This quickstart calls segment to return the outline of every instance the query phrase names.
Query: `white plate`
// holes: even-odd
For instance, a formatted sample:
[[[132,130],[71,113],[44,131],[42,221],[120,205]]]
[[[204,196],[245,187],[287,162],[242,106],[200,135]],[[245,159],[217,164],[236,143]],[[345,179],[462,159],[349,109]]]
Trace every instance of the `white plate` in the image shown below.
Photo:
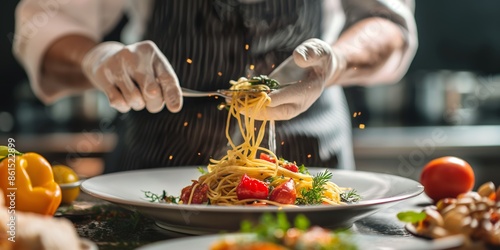
[[[201,175],[195,167],[178,167],[172,168],[127,171],[98,176],[84,181],[80,187],[83,191],[95,197],[115,203],[153,218],[160,227],[174,231],[189,234],[196,234],[217,233],[223,231],[237,231],[242,220],[248,220],[257,221],[263,213],[270,212],[284,211],[291,220],[298,214],[305,214],[313,225],[317,225],[328,228],[346,228],[351,226],[353,222],[374,213],[383,208],[393,205],[397,202],[416,196],[423,192],[423,186],[416,181],[397,176],[359,171],[330,170],[333,174],[332,181],[343,187],[351,187],[357,190],[362,199],[359,203],[339,206],[307,206],[282,208],[270,206],[266,207],[231,206],[183,205],[152,203],[145,198],[143,191],[151,191],[159,194],[164,190],[170,195],[179,195],[182,188],[191,184],[191,180],[196,179]],[[319,168],[308,168],[312,175],[325,170]]]
[[[387,250],[417,250],[426,249],[430,250],[445,249],[451,249],[463,245],[463,237],[458,237],[452,236],[445,240],[434,241],[415,238],[389,236],[369,235],[351,234],[349,240],[349,241],[355,244],[358,249]],[[186,250],[195,249],[209,249],[215,242],[225,238],[229,238],[234,239],[251,237],[251,235],[245,234],[231,234],[227,235],[210,235],[204,236],[188,237],[177,239],[161,241],[153,243],[138,248],[135,250],[153,250],[176,249],[182,249]]]

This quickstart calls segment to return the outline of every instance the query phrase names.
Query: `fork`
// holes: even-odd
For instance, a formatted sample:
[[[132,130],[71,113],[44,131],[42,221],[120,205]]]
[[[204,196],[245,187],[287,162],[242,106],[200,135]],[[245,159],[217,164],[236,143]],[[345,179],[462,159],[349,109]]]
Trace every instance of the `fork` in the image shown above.
[[[268,90],[260,90],[256,89],[242,90],[219,89],[215,91],[210,91],[204,92],[181,87],[183,97],[202,97],[219,96],[230,100],[232,94],[235,92],[245,92],[254,93],[263,91],[269,93],[273,90],[272,89]],[[268,140],[269,148],[272,152],[276,152],[275,126],[275,121],[270,119],[268,130],[269,135]]]
[[[219,89],[215,91],[199,91],[186,88],[182,88],[182,96],[185,97],[202,97],[219,96],[225,98],[231,98],[232,94],[236,92],[245,92],[250,93],[263,92],[263,91],[268,93],[272,91],[273,90],[259,90],[255,89],[243,90],[235,90],[223,89]]]

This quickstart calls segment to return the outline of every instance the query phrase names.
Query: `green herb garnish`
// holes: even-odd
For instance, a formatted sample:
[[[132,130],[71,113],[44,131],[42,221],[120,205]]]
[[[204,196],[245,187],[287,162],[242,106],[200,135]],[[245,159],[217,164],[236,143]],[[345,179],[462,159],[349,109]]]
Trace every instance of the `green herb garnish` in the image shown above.
[[[309,171],[308,170],[305,166],[304,164],[303,164],[299,166],[298,165],[299,173],[310,175]]]
[[[161,195],[153,193],[154,192],[148,191],[143,191],[146,198],[147,198],[151,201],[149,202],[162,202],[178,204],[178,202],[179,198],[171,195],[168,195],[166,191],[164,190],[163,190]]]
[[[273,182],[275,179],[275,177],[271,176],[269,176],[265,178],[264,179],[263,181],[269,184]]]
[[[243,221],[240,227],[240,231],[246,233],[255,233],[260,240],[268,241],[277,243],[279,240],[275,235],[283,235],[291,226],[285,214],[283,213],[277,213],[275,217],[271,213],[266,213],[261,216],[258,225],[252,225],[252,223],[248,221]]]
[[[312,188],[308,190],[306,189],[302,189],[301,192],[301,198],[297,198],[296,200],[296,204],[299,205],[314,205],[321,204],[322,202],[321,198],[323,193],[325,189],[324,185],[331,179],[332,175],[332,173],[327,170],[323,172],[317,173],[313,178]]]
[[[341,201],[344,202],[349,203],[353,203],[358,201],[362,198],[361,197],[357,192],[355,189],[350,189],[340,194]]]
[[[426,215],[425,211],[420,212],[410,211],[407,211],[403,212],[399,212],[397,215],[397,217],[400,221],[408,223],[416,223],[422,221],[426,218],[427,215]]]
[[[285,249],[299,249],[342,250],[352,250],[357,248],[350,237],[349,232],[328,232],[325,239],[319,242],[313,241],[307,243],[307,245],[300,245],[304,243],[295,243],[287,242],[286,237],[288,230],[292,229],[292,226],[287,218],[286,214],[282,212],[279,212],[274,215],[265,212],[260,218],[259,222],[255,225],[246,220],[241,223],[240,231],[246,233],[252,233],[257,235],[256,241],[267,242],[271,242],[288,248]],[[298,214],[294,219],[293,228],[299,230],[300,233],[295,232],[292,234],[296,237],[307,237],[307,232],[311,229],[311,225],[307,217],[302,214]],[[241,244],[249,244],[243,242]]]
[[[295,219],[294,224],[296,228],[300,230],[305,231],[310,228],[310,223],[308,219],[302,214],[300,214],[295,217]]]
[[[208,171],[207,171],[201,167],[199,167],[197,168],[199,172],[203,175],[208,174]]]
[[[280,86],[279,82],[264,75],[259,75],[261,76],[255,76],[251,78],[251,79],[247,81],[253,85],[263,84],[268,86],[268,87],[272,89],[276,89]]]

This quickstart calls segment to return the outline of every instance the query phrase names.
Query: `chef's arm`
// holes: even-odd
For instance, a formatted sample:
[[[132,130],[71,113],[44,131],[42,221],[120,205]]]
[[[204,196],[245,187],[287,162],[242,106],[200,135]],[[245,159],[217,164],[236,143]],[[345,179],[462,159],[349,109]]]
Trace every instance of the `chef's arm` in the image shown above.
[[[45,95],[50,96],[54,96],[62,94],[67,95],[75,94],[88,89],[95,88],[88,80],[87,77],[83,74],[81,64],[84,57],[89,50],[98,44],[91,39],[87,37],[79,35],[68,35],[60,38],[50,45],[42,59],[42,64],[40,86],[44,91]]]
[[[344,0],[342,3],[346,21],[342,32],[337,40],[333,42],[333,49],[340,58],[341,65],[338,73],[330,80],[329,84],[351,85],[355,84],[366,85],[397,82],[404,76],[415,54],[417,47],[417,32],[412,7],[412,1],[390,0]]]
[[[55,102],[59,98],[90,88],[90,83],[84,78],[79,66],[82,56],[96,44],[92,41],[100,41],[118,23],[124,12],[125,6],[125,0],[104,1],[93,0],[85,1],[54,1],[20,0],[16,8],[15,17],[15,33],[13,43],[13,53],[24,68],[28,76],[34,94],[43,102],[47,104]]]

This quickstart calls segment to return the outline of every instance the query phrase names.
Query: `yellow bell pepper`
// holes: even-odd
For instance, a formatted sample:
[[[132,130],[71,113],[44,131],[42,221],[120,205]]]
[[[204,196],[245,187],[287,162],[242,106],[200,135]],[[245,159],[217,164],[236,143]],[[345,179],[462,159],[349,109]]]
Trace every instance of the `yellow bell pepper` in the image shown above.
[[[5,147],[1,147],[0,152],[4,152],[0,157],[0,188],[4,192],[5,206],[10,210],[17,211],[32,212],[45,215],[54,215],[61,202],[62,196],[61,190],[59,186],[54,180],[51,165],[44,157],[36,153],[26,153],[22,154],[16,151],[9,154],[5,153]]]

